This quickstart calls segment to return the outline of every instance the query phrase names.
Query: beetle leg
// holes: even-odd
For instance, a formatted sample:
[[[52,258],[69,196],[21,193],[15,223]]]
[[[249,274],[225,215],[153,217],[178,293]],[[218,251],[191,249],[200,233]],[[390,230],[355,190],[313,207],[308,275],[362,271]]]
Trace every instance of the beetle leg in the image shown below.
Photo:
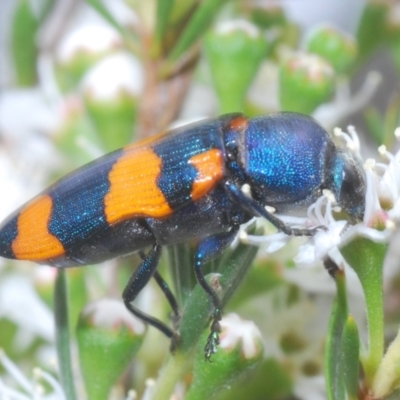
[[[172,339],[172,348],[174,348],[178,339],[179,339],[178,334],[161,321],[139,310],[130,303],[133,301],[155,273],[161,256],[161,245],[156,242],[151,250],[143,259],[138,267],[132,275],[122,295],[124,303],[129,311],[140,319],[156,328],[166,335],[168,338]]]
[[[219,297],[213,288],[209,285],[205,279],[202,269],[205,263],[221,254],[232,242],[240,228],[235,226],[230,231],[207,237],[199,243],[195,256],[195,274],[198,282],[210,297],[214,307],[214,311],[212,316],[211,331],[205,347],[205,356],[206,360],[209,360],[212,354],[216,353],[219,342],[219,338],[220,326],[219,321],[221,320],[222,308],[222,303]]]
[[[174,295],[170,289],[167,283],[162,277],[160,273],[156,270],[153,275],[153,277],[162,291],[170,305],[172,309],[173,313],[173,319],[172,317],[174,328],[177,328],[178,323],[181,316],[181,313],[180,308]]]
[[[326,269],[330,276],[334,279],[336,279],[336,275],[340,268],[337,264],[331,257],[327,256],[322,260]]]
[[[172,309],[174,315],[173,318],[174,328],[176,328],[179,320],[181,316],[180,308],[174,295],[170,289],[166,281],[162,277],[160,273],[156,269],[153,274],[153,277],[165,296]],[[138,253],[142,260],[144,260],[146,256],[143,251],[139,251]]]
[[[286,224],[281,220],[277,217],[269,212],[261,205],[255,200],[245,195],[242,190],[230,181],[226,181],[224,185],[225,189],[232,200],[247,212],[248,212],[252,215],[262,217],[264,218],[274,225],[277,229],[290,236],[312,236],[320,229],[325,229],[325,227],[321,226],[310,228],[293,228]]]

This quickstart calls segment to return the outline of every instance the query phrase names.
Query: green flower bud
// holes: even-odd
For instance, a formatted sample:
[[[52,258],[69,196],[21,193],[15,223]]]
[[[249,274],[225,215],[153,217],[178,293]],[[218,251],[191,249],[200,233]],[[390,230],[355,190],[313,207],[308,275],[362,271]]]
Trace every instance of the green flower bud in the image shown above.
[[[316,55],[304,54],[303,53],[294,55],[282,63],[279,68],[280,100],[281,109],[285,111],[293,111],[308,114],[312,113],[319,105],[330,98],[334,91],[335,83],[335,77],[333,68],[323,59]]]
[[[88,305],[81,314],[77,329],[77,336],[81,369],[84,377],[88,399],[107,400],[111,388],[126,368],[140,347],[145,333],[145,327],[143,323],[131,314],[119,300],[105,299]]]
[[[266,40],[255,26],[246,21],[239,20],[227,22],[219,26],[213,31],[208,34],[205,41],[205,47],[206,55],[210,64],[213,81],[221,107],[221,113],[243,110],[245,97],[249,87],[253,80],[264,56],[266,55],[268,46]]]
[[[132,140],[133,132],[136,119],[136,112],[138,103],[138,94],[141,92],[143,79],[141,66],[137,60],[124,54],[119,54],[104,60],[92,70],[85,80],[84,85],[84,97],[89,115],[95,126],[102,142],[105,151],[109,152],[125,145]]]
[[[122,42],[120,37],[116,31],[111,28],[100,26],[89,26],[70,32],[62,42],[57,52],[56,73],[61,90],[68,91],[75,90],[85,73],[94,65],[107,55],[114,52],[122,47]]]
[[[72,96],[67,99],[63,112],[63,118],[56,134],[55,141],[58,148],[63,154],[67,156],[70,168],[76,168],[104,154],[101,141],[97,134],[93,125],[89,119],[81,99]]]
[[[358,52],[358,48],[355,39],[336,28],[328,25],[321,25],[311,33],[307,41],[306,47],[309,52],[317,54],[327,60],[333,67],[338,75],[346,72],[354,65]]]
[[[213,396],[242,375],[261,361],[263,354],[263,347],[261,337],[261,333],[252,321],[244,321],[236,314],[231,313],[225,316],[221,321],[220,343],[217,354],[213,355],[212,362],[212,366],[204,360],[204,350],[202,345],[206,340],[206,334],[200,341],[195,358],[193,374],[193,382],[186,396],[186,400],[202,400]]]

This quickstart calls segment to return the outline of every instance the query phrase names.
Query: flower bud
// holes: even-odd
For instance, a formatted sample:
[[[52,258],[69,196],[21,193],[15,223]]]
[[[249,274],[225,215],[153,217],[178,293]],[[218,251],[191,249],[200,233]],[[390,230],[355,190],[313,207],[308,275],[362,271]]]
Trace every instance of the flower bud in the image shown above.
[[[81,368],[84,378],[88,399],[107,400],[111,388],[130,362],[142,343],[145,332],[145,327],[143,323],[129,312],[120,301],[109,299],[104,299],[88,305],[81,314],[77,329],[77,335]]]
[[[244,102],[247,91],[254,78],[264,56],[266,55],[268,46],[266,40],[255,26],[246,21],[240,20],[226,22],[220,25],[213,31],[208,34],[205,41],[205,47],[206,55],[210,64],[213,81],[221,107],[221,113],[224,113],[243,110]]]
[[[112,57],[107,58],[97,65],[88,75],[83,83],[84,97],[88,112],[97,130],[103,144],[104,150],[108,152],[124,146],[132,140],[133,133],[136,115],[138,96],[142,90],[143,76],[142,66],[136,59],[126,54],[119,54]]]
[[[308,51],[322,57],[330,63],[338,74],[346,73],[354,64],[357,56],[358,49],[355,39],[336,28],[328,25],[322,25],[313,30],[308,39],[306,46]]]
[[[328,99],[333,94],[335,81],[334,70],[326,61],[317,55],[313,55],[300,53],[292,56],[281,64],[279,70],[280,98],[281,109],[285,111],[293,111],[308,114],[312,113],[318,106]]]
[[[122,40],[118,33],[113,29],[106,26],[89,25],[72,31],[65,36],[57,51],[56,72],[59,84],[62,90],[66,91],[75,90],[85,73],[94,65],[105,56],[114,52],[122,47]]]

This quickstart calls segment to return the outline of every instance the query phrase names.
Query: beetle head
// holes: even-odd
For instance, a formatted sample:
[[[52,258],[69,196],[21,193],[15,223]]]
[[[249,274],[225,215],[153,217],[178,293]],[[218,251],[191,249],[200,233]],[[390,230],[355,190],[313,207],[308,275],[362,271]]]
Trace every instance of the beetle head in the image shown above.
[[[363,219],[365,208],[366,180],[365,173],[360,159],[354,152],[346,148],[336,148],[333,156],[328,163],[327,168],[328,180],[327,178],[328,187],[333,193],[339,206],[350,215],[354,222]]]

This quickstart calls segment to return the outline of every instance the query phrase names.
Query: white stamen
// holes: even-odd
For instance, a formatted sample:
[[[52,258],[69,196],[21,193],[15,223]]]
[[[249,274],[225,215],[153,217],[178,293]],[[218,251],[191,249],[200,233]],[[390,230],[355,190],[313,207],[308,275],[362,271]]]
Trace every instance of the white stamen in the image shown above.
[[[0,349],[0,362],[8,373],[12,376],[15,380],[26,392],[31,393],[32,393],[34,388],[13,362],[7,357],[4,351],[5,350]]]
[[[132,389],[128,391],[127,396],[125,399],[126,400],[136,400],[137,398],[137,392],[134,390]]]
[[[347,128],[347,130],[351,138],[352,144],[351,146],[347,146],[353,150],[353,151],[358,152],[360,151],[360,141],[358,135],[354,126],[350,125]]]
[[[378,147],[378,151],[382,156],[386,155],[387,149],[386,151],[386,146],[384,145],[382,145]]]
[[[35,368],[33,371],[34,376],[38,379],[42,379],[49,384],[54,391],[56,395],[56,398],[60,400],[64,400],[65,399],[65,395],[59,382],[50,374],[44,371],[39,368]]]

